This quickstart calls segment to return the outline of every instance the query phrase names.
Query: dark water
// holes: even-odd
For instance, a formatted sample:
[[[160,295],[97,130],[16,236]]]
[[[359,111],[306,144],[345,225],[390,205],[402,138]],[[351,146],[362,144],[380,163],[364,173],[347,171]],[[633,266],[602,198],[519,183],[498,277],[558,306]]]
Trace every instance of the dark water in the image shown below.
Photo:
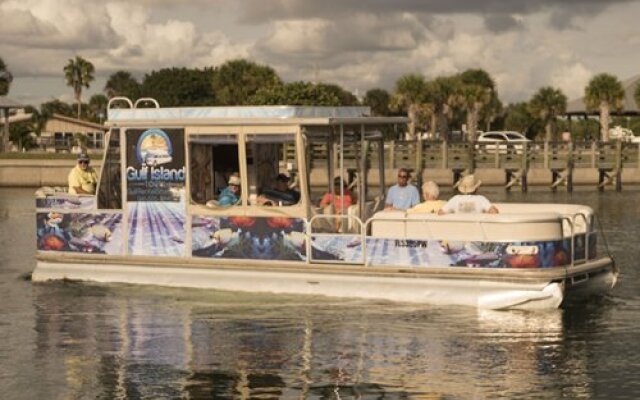
[[[496,190],[489,193],[495,200],[589,204],[599,212],[609,240],[609,246],[622,270],[618,286],[608,295],[548,312],[490,312],[460,307],[437,307],[312,297],[257,295],[131,286],[86,285],[74,283],[33,284],[23,278],[34,269],[34,211],[31,190],[2,190],[0,194],[0,393],[1,399],[139,399],[177,398],[330,399],[409,399],[556,398],[639,399],[640,393],[640,282],[639,277],[640,191],[631,189],[623,193],[583,191],[553,194],[544,190],[523,195]]]

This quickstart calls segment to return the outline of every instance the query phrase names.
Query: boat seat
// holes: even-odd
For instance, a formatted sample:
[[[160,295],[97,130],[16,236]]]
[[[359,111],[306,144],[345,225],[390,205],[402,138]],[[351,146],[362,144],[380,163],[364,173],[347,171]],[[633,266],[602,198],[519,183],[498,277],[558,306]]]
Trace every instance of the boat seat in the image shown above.
[[[557,240],[563,238],[561,216],[557,213],[513,214],[450,214],[442,216],[431,214],[407,214],[402,211],[384,211],[375,214],[371,222],[371,236],[392,239],[432,240],[483,241],[489,242],[502,241],[536,241]]]
[[[382,211],[375,213],[371,222],[371,236],[375,237],[403,239],[406,237],[405,232],[405,220],[406,212],[398,210],[391,210],[387,211]]]
[[[587,230],[594,231],[593,225],[588,229],[587,223],[592,224],[593,210],[589,207],[581,205],[546,203],[494,203],[501,215],[506,214],[541,213],[555,212],[560,214],[566,218],[571,219],[576,215],[582,215],[586,218],[579,217],[575,218],[574,233],[578,234],[587,232]],[[563,223],[563,232],[566,238],[571,235],[571,224],[566,219]]]

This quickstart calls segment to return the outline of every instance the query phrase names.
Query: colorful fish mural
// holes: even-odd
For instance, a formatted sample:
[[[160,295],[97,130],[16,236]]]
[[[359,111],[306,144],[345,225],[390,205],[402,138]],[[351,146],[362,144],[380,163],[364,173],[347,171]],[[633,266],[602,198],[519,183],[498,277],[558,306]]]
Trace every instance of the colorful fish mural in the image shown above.
[[[37,213],[37,249],[43,251],[59,251],[119,255],[123,254],[122,214],[118,213],[63,213],[52,211]]]
[[[216,217],[194,216],[192,220],[192,256],[197,257],[242,259],[279,260],[301,261],[306,259],[305,223],[303,219],[282,217],[252,217],[244,216]]]

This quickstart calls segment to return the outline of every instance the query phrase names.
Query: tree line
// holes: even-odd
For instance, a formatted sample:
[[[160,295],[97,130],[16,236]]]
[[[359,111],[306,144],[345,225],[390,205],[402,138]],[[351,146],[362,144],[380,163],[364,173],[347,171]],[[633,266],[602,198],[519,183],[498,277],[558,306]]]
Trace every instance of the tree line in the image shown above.
[[[516,130],[531,138],[557,141],[559,132],[567,130],[566,121],[558,118],[566,112],[567,96],[559,89],[548,86],[540,88],[528,101],[504,106],[499,97],[494,79],[483,69],[470,69],[458,74],[437,77],[430,80],[421,74],[409,73],[398,78],[391,92],[381,88],[372,88],[360,99],[339,85],[301,81],[285,82],[272,67],[244,59],[231,60],[217,67],[195,68],[164,68],[146,73],[140,81],[128,71],[121,70],[110,75],[101,93],[91,96],[86,104],[82,98],[83,91],[89,88],[95,79],[95,69],[92,63],[79,55],[69,60],[62,68],[67,85],[74,91],[75,106],[56,99],[43,103],[39,109],[30,106],[27,111],[35,114],[33,121],[21,127],[16,123],[12,133],[21,137],[29,131],[39,133],[45,121],[54,113],[101,123],[106,116],[106,106],[109,99],[120,95],[134,100],[145,97],[155,98],[163,107],[194,106],[277,105],[349,106],[358,105],[370,106],[375,116],[408,115],[410,120],[408,138],[414,138],[420,135],[451,139],[452,127],[465,131],[466,140],[474,141],[479,130],[501,129]],[[604,73],[593,77],[584,90],[587,110],[600,112],[599,138],[607,141],[612,112],[621,108],[625,93],[622,85],[616,76]],[[6,95],[9,91],[13,75],[0,57],[0,95]],[[594,131],[593,121],[579,121],[573,128],[575,135],[585,137],[590,130]],[[635,101],[640,105],[640,85],[634,93]]]

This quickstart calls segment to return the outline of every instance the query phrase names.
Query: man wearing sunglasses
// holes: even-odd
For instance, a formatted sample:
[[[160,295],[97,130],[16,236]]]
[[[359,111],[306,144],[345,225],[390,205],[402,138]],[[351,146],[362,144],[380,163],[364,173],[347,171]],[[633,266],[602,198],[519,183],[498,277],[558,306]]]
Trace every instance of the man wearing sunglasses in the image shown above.
[[[68,176],[69,194],[95,194],[97,182],[97,175],[94,169],[90,165],[90,157],[85,153],[79,153],[77,160],[77,164],[70,172]]]
[[[404,168],[400,168],[398,171],[398,183],[395,185],[389,188],[385,201],[385,210],[406,210],[416,205],[420,202],[419,192],[415,186],[409,184],[410,174],[408,170]]]

